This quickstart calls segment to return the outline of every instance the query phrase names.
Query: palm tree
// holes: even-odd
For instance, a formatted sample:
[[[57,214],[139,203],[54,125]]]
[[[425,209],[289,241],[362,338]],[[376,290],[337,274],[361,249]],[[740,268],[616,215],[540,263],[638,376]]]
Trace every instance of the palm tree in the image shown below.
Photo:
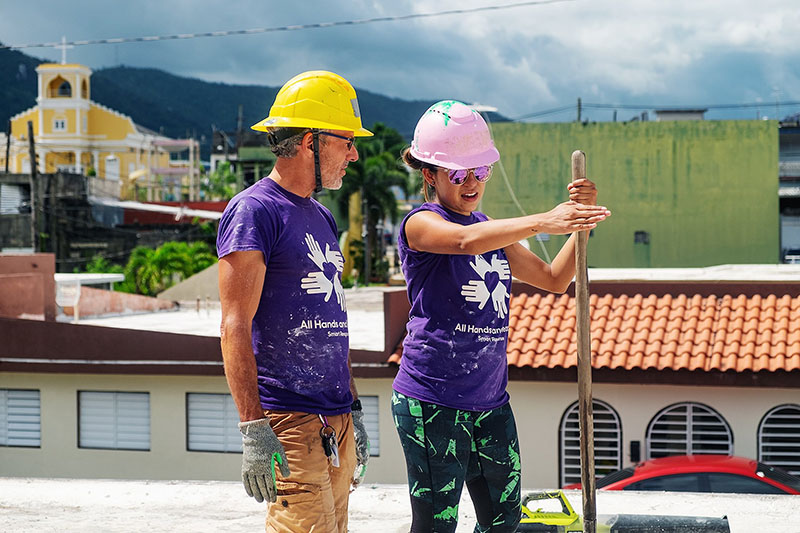
[[[231,198],[236,194],[238,177],[232,169],[229,161],[225,161],[220,163],[214,171],[206,174],[201,183],[201,189],[208,200],[227,200]]]
[[[366,221],[367,239],[363,244],[370,257],[365,270],[376,271],[375,269],[383,260],[376,245],[383,236],[377,234],[378,223],[388,218],[395,224],[398,218],[397,198],[394,191],[398,189],[407,199],[414,189],[415,179],[409,175],[399,157],[402,149],[407,143],[397,131],[378,122],[373,126],[374,137],[358,138],[359,160],[350,164],[347,170],[347,177],[338,191],[330,191],[340,213],[347,213],[350,199],[355,193],[360,195],[363,215]],[[367,282],[367,272],[361,272]],[[359,229],[351,227],[350,232]]]
[[[177,282],[187,278],[204,269],[216,262],[216,258],[206,243],[202,242],[189,243],[172,241],[163,244],[155,250],[145,247],[138,247],[134,249],[125,268],[126,282],[139,294],[153,296],[168,288]]]
[[[161,282],[161,274],[157,270],[152,260],[155,250],[141,246],[135,248],[132,252],[126,265],[124,272],[127,282],[129,279],[136,293],[146,295],[152,295],[158,293],[158,288]]]
[[[188,245],[188,252],[190,260],[190,270],[184,275],[187,278],[209,267],[218,261],[215,254],[207,243],[202,241],[197,241]]]

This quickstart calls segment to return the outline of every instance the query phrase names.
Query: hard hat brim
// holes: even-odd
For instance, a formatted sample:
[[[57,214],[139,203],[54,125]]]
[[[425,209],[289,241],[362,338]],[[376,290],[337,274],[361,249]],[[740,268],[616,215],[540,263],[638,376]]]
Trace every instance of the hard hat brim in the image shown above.
[[[327,130],[353,131],[354,137],[367,137],[375,135],[372,132],[362,127],[356,130],[351,130],[341,125],[316,120],[295,118],[296,117],[269,117],[251,126],[251,129],[258,131],[266,132],[273,128],[281,128],[285,127],[300,128],[311,128]]]

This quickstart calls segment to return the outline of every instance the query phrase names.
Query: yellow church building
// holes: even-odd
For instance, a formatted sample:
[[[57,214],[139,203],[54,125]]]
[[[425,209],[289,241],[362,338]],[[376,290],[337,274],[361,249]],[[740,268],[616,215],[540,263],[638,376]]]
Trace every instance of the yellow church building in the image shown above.
[[[134,182],[143,191],[139,200],[179,199],[194,199],[197,179],[194,161],[199,155],[196,141],[171,139],[138,125],[128,116],[91,101],[91,69],[85,65],[44,63],[37,66],[38,82],[38,94],[35,106],[11,117],[11,145],[9,153],[8,170],[12,173],[30,173],[28,122],[32,123],[36,154],[38,161],[37,172],[51,173],[62,170],[96,177],[90,181],[90,192],[99,190],[103,196],[132,199]],[[170,152],[184,152],[189,149],[189,161],[170,162]],[[175,192],[172,198],[166,198],[167,194]],[[6,158],[4,149],[0,159]]]

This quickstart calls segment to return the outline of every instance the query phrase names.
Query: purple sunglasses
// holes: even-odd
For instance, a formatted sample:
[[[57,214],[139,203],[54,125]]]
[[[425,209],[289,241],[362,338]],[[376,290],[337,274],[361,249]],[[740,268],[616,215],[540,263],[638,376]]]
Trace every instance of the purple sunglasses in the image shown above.
[[[444,169],[447,173],[450,182],[455,185],[460,185],[465,182],[470,172],[472,172],[478,182],[486,182],[491,177],[492,165],[485,165],[469,169],[460,169],[456,170],[450,169]]]

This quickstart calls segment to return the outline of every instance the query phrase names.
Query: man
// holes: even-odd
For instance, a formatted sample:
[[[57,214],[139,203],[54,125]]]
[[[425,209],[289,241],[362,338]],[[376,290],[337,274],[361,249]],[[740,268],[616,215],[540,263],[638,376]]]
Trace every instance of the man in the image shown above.
[[[353,137],[373,135],[362,127],[355,90],[345,79],[331,72],[308,71],[293,78],[280,90],[267,118],[252,127],[267,132],[277,162],[269,175],[233,198],[224,213],[218,230],[219,284],[222,309],[221,346],[227,380],[239,413],[243,445],[242,479],[247,493],[260,502],[268,499],[267,532],[346,532],[349,489],[360,482],[369,456],[367,436],[350,368],[346,307],[341,281],[343,265],[335,222],[331,213],[311,196],[315,190],[340,188],[348,163],[358,159]]]

